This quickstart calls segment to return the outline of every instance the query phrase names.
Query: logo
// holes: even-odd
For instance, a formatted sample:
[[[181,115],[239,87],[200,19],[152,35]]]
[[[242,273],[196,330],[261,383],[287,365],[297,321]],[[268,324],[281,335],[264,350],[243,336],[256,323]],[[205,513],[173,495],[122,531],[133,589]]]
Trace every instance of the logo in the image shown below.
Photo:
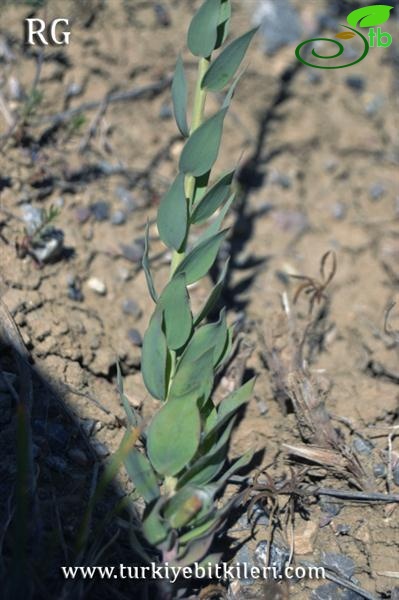
[[[308,66],[321,69],[336,69],[350,67],[360,62],[367,56],[369,49],[375,47],[385,48],[390,46],[392,42],[392,36],[388,33],[383,31],[379,26],[388,21],[393,6],[379,5],[366,6],[355,10],[350,13],[347,18],[348,25],[340,25],[347,30],[337,34],[334,39],[326,38],[315,38],[305,41],[298,45],[295,51],[296,56],[299,61]],[[321,42],[329,42],[335,45],[338,49],[336,53],[328,56],[322,56],[313,47],[311,53],[316,59],[327,60],[335,59],[343,55],[345,48],[343,44],[339,40],[348,40],[357,37],[361,39],[363,46],[363,50],[361,56],[348,64],[334,65],[313,64],[307,60],[306,49],[303,51],[306,44]],[[369,31],[363,33],[357,29],[357,27],[368,28]]]

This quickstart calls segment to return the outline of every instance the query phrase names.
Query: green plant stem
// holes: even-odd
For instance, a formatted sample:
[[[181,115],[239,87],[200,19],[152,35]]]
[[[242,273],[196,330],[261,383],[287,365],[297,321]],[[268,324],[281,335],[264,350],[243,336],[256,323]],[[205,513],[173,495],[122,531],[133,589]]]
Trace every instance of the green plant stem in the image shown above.
[[[201,88],[201,83],[210,63],[210,57],[206,58],[200,58],[198,66],[198,72],[194,98],[192,117],[192,122],[190,131],[190,135],[201,125],[204,119],[204,114],[207,92],[206,90]],[[191,206],[195,192],[195,185],[196,181],[194,176],[190,175],[186,177],[185,183],[186,197],[190,206]],[[175,251],[173,252],[171,264],[171,277],[176,269],[183,260],[185,256],[185,248],[186,242],[183,247],[179,252]]]

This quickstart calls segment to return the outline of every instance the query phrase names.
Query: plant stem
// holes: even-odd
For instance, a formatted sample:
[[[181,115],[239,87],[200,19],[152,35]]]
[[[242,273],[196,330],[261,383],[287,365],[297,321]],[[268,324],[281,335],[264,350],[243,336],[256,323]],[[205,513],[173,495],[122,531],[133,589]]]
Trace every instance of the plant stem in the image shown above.
[[[198,71],[195,91],[192,115],[192,122],[190,131],[190,135],[201,125],[204,119],[204,112],[207,93],[206,89],[201,89],[201,83],[210,63],[210,57],[206,58],[200,58],[198,66]],[[185,184],[186,197],[190,207],[194,197],[196,180],[194,176],[190,175],[186,177]],[[185,242],[180,252],[174,251],[172,256],[171,269],[171,277],[176,269],[183,260],[185,256],[185,250],[186,242]]]

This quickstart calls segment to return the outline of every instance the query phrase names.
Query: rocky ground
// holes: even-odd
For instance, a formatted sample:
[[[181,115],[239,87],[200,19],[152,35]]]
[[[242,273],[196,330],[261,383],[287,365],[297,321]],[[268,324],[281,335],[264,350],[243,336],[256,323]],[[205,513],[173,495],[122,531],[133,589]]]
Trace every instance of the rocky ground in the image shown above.
[[[398,114],[398,44],[372,50],[366,60],[352,68],[328,71],[305,68],[294,57],[295,44],[276,48],[269,32],[265,49],[261,34],[252,49],[226,127],[218,169],[229,168],[241,158],[242,197],[230,219],[231,235],[222,253],[232,254],[225,303],[252,353],[245,363],[242,353],[221,384],[228,387],[236,371],[257,374],[256,392],[233,437],[231,457],[253,448],[258,452],[258,467],[266,467],[275,484],[273,495],[281,510],[281,527],[275,534],[275,552],[287,552],[295,539],[295,560],[327,565],[332,576],[328,582],[299,581],[272,586],[245,581],[228,591],[232,598],[398,598],[398,504],[296,496],[297,482],[292,481],[288,465],[300,465],[306,482],[333,490],[399,494],[398,399],[398,307],[387,310],[397,298],[399,277]],[[50,540],[54,554],[68,564],[69,545],[101,463],[118,448],[126,420],[116,392],[116,359],[120,360],[127,394],[133,406],[147,419],[158,406],[147,394],[140,376],[140,347],[150,308],[141,262],[145,224],[150,220],[152,266],[157,283],[165,281],[169,259],[158,239],[154,221],[158,201],[172,179],[182,144],[172,117],[169,84],[177,53],[184,49],[185,31],[197,2],[172,0],[161,3],[93,0],[84,4],[53,1],[46,8],[48,18],[68,14],[72,19],[71,45],[66,48],[24,49],[21,22],[32,8],[10,4],[3,8],[0,26],[0,225],[2,326],[15,342],[14,319],[35,370],[32,376],[32,433],[41,539]],[[15,407],[9,384],[18,375],[7,336],[2,341],[0,393],[2,532],[13,514],[8,499],[14,482]],[[289,23],[294,39],[299,26],[303,40],[323,24],[331,28],[345,19],[349,2],[297,2],[297,21]],[[23,229],[37,225],[38,209],[59,210],[53,226],[60,231],[43,251],[33,248]],[[294,296],[301,282],[291,274],[312,277],[313,292],[321,288],[320,262],[326,252],[325,279],[337,257],[337,271],[310,315],[308,295]],[[253,563],[270,535],[260,499],[253,537],[238,550],[238,560]],[[46,570],[46,545],[36,555],[38,597],[59,598],[59,574]],[[236,2],[234,33],[247,30],[258,2]],[[126,598],[110,583],[102,582],[91,591],[79,589],[84,598]],[[119,485],[98,507],[100,515],[131,489],[122,475]],[[238,540],[247,539],[252,527],[243,515],[230,532]],[[285,475],[296,501],[296,510],[289,512],[286,496],[278,493]],[[114,550],[122,563],[133,554],[123,541]],[[211,280],[192,290],[195,303],[205,296]],[[195,63],[183,53],[191,81],[195,75]],[[314,401],[310,417],[302,410],[311,395]],[[209,100],[210,112],[221,101],[218,97]],[[398,40],[397,20],[388,27]],[[338,587],[337,576],[347,581]]]

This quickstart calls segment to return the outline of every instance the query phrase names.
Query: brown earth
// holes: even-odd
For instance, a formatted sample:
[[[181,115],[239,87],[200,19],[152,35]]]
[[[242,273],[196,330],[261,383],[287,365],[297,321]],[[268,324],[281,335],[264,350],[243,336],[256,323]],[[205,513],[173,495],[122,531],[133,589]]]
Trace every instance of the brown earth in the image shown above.
[[[60,425],[68,438],[65,446],[49,447],[38,433],[34,439],[43,475],[39,481],[42,514],[58,500],[60,514],[75,525],[76,502],[91,480],[90,464],[117,449],[124,431],[124,415],[116,391],[116,356],[121,360],[127,396],[146,418],[158,407],[145,391],[140,374],[140,348],[132,342],[145,331],[151,308],[140,260],[144,228],[150,218],[152,266],[157,285],[166,281],[168,258],[158,240],[154,219],[158,200],[171,181],[182,144],[170,115],[170,88],[155,88],[172,74],[177,53],[185,48],[185,32],[196,2],[164,1],[172,24],[166,28],[157,21],[152,1],[132,3],[113,0],[103,7],[93,0],[82,10],[77,3],[51,1],[47,17],[69,14],[74,18],[69,49],[45,48],[39,83],[43,96],[24,129],[3,136],[0,163],[1,274],[3,298],[39,371],[52,387],[35,395],[34,418]],[[290,46],[268,58],[258,42],[252,49],[226,125],[223,150],[216,169],[232,168],[244,150],[243,203],[230,218],[233,233],[227,248],[233,256],[226,298],[231,322],[238,319],[255,349],[245,368],[257,375],[256,392],[234,434],[231,457],[250,449],[265,450],[261,463],[277,478],[288,471],[288,455],[281,444],[301,445],[300,424],[285,400],[277,402],[278,387],[269,358],[272,347],[281,348],[277,364],[292,359],[281,297],[284,293],[300,333],[310,323],[303,350],[310,378],[323,386],[326,408],[364,472],[369,491],[399,493],[389,470],[399,474],[399,450],[395,433],[398,423],[398,343],[383,327],[387,306],[396,300],[399,279],[398,112],[398,44],[386,50],[373,48],[366,60],[349,70],[321,71],[300,67]],[[396,505],[366,504],[335,500],[343,509],[330,518],[315,500],[308,505],[308,522],[296,513],[294,525],[297,548],[310,539],[296,559],[319,563],[322,551],[345,554],[354,560],[356,584],[376,597],[393,598],[398,576],[399,525]],[[29,13],[27,8],[4,7],[0,24],[0,92],[11,113],[23,102],[10,96],[10,78],[15,78],[27,94],[38,71],[39,50],[23,51],[21,21]],[[38,268],[30,256],[18,260],[14,243],[23,237],[21,205],[28,202],[37,207],[62,207],[55,225],[64,231],[67,251],[60,261]],[[337,273],[326,291],[328,299],[316,305],[310,318],[305,293],[292,304],[299,283],[290,274],[319,278],[320,259],[329,250],[337,254]],[[117,93],[155,84],[154,91],[139,99],[116,102],[84,112],[83,124],[73,115],[58,123],[58,113],[94,100],[100,103],[110,91]],[[11,413],[4,409],[2,447],[4,491],[14,472],[8,449],[14,440]],[[355,489],[343,468],[334,474],[325,467],[312,468],[313,480],[332,489]],[[86,209],[99,200],[108,202],[110,215],[119,209],[127,212],[126,222],[118,226],[97,219]],[[236,7],[234,33],[247,30],[254,2],[248,0]],[[320,582],[301,581],[289,586],[289,598],[308,598]],[[257,586],[241,586],[237,597],[266,597]],[[210,280],[192,289],[194,303],[201,301],[210,285]],[[315,3],[296,4],[310,22],[316,11]],[[84,301],[76,301],[67,294],[72,279],[82,292]],[[101,296],[89,287],[93,276],[104,282],[107,291]],[[255,541],[267,539],[267,527],[257,524]],[[376,479],[373,467],[384,463],[389,474]],[[195,75],[195,61],[184,54],[191,81]],[[388,327],[399,327],[397,308],[392,309]],[[364,89],[354,89],[347,77],[359,77]],[[78,96],[66,99],[72,84],[79,88]],[[356,437],[372,441],[372,447],[359,443],[352,445]],[[210,98],[209,111],[216,108],[221,98]],[[0,121],[4,135],[9,130],[4,120]],[[90,126],[96,128],[91,139],[87,138]],[[398,37],[397,22],[389,28]],[[131,299],[130,314],[122,308]],[[104,583],[111,599],[113,586]],[[89,431],[91,445],[81,436]],[[62,398],[62,406],[48,398]],[[283,530],[282,543],[290,544]],[[258,186],[256,173],[264,178]]]

